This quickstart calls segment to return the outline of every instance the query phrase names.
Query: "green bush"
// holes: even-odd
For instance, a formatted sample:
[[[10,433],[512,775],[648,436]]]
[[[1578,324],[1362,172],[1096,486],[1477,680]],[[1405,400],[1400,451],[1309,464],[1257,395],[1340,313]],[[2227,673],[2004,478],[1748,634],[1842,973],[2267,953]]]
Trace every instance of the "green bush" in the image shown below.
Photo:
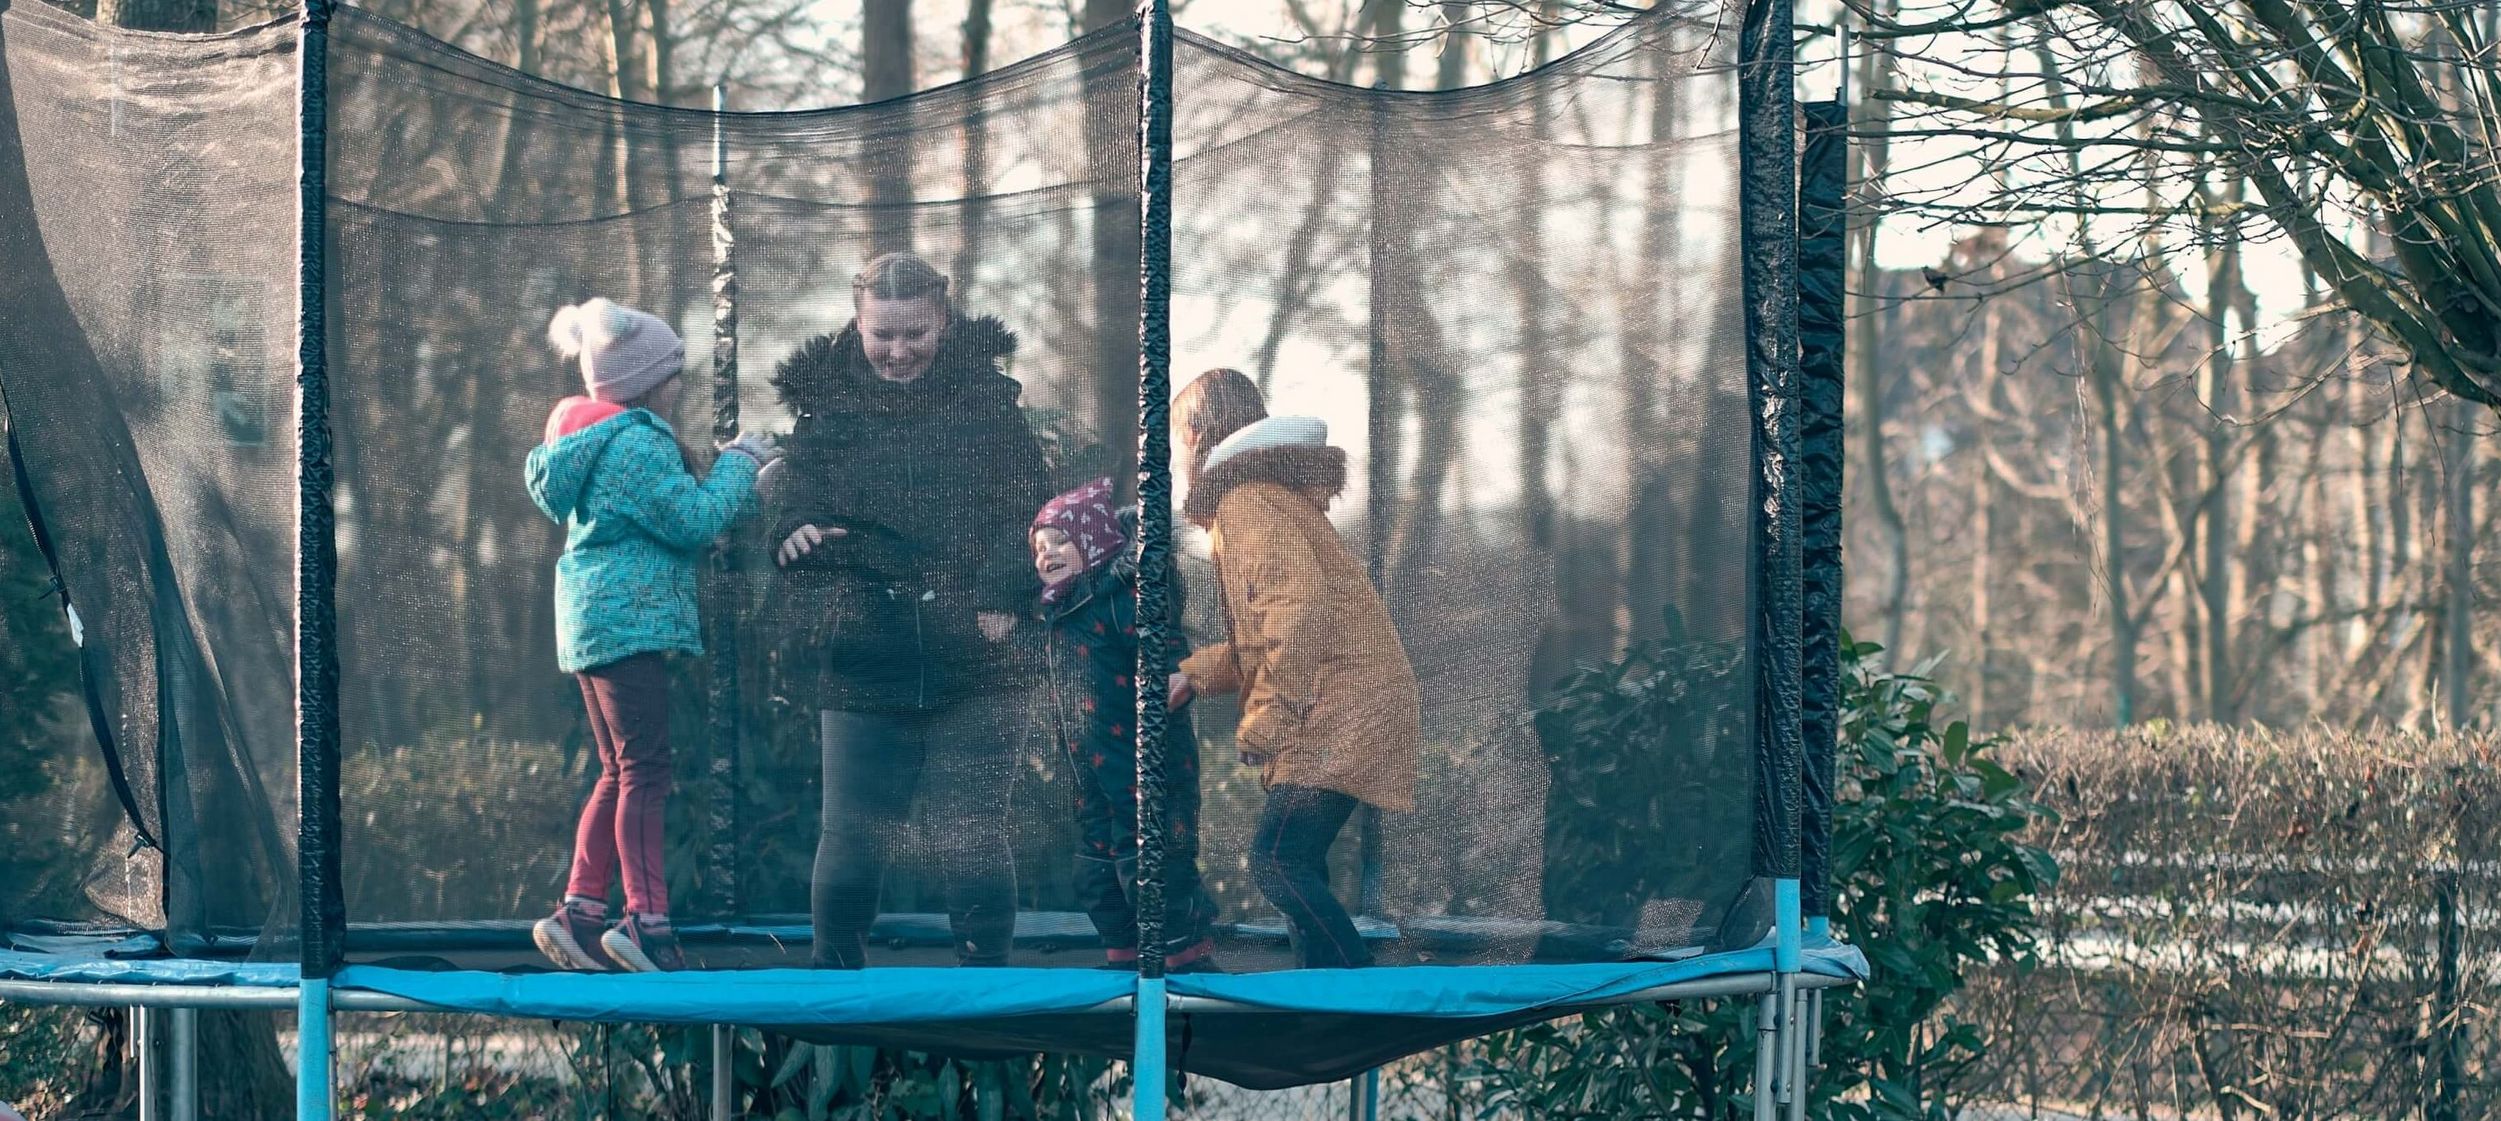
[[[2023,782],[1993,759],[1994,741],[1975,740],[1964,722],[1939,723],[1946,695],[1927,674],[1932,664],[1899,675],[1875,669],[1876,645],[1844,642],[1846,690],[1834,828],[1835,934],[1866,951],[1875,970],[1868,985],[1835,991],[1827,1000],[1821,1079],[1812,1089],[1812,1116],[1857,1119],[1950,1119],[1959,1081],[1988,1050],[1986,1034],[1945,1009],[1967,972],[1993,960],[2029,970],[2039,927],[2032,901],[2055,883],[2058,867],[2046,851],[2020,838],[2049,812],[2031,800]],[[1754,1036],[1750,1000],[1620,1007],[1486,1039],[1469,1072],[1482,1114],[1554,1118],[1739,1118],[1749,1115]],[[1577,674],[1546,712],[1585,713],[1638,699],[1635,709],[1612,721],[1574,720],[1581,729],[1655,729],[1690,705],[1677,690],[1651,688],[1678,660],[1639,647],[1608,671]],[[1596,757],[1625,756],[1624,743],[1574,746]],[[1587,695],[1599,688],[1617,693],[1613,700]]]
[[[1613,663],[1584,666],[1565,678],[1533,720],[1549,769],[1542,889],[1545,915],[1557,921],[1632,929],[1652,901],[1702,899],[1709,886],[1751,859],[1750,804],[1726,792],[1753,768],[1753,744],[1743,735],[1753,703],[1740,643],[1688,640],[1680,621],[1670,614],[1665,637],[1636,644]],[[1671,834],[1688,845],[1672,860],[1661,860],[1656,845]]]

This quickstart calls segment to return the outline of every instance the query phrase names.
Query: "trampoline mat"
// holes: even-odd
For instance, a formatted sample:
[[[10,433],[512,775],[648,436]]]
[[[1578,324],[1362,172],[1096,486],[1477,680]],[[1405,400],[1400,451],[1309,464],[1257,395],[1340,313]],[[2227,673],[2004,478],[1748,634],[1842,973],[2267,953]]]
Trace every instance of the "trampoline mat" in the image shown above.
[[[414,969],[375,964],[350,965],[335,978],[336,988],[382,993],[447,1009],[512,1018],[751,1025],[809,1040],[908,1048],[971,1058],[1040,1051],[1128,1058],[1134,1025],[1124,1001],[1135,992],[1133,976],[1104,970],[1012,966],[998,969],[932,968],[903,963],[923,950],[908,948],[862,972],[773,967],[645,975],[493,972],[474,968]],[[1664,962],[1314,970],[1175,976],[1169,990],[1184,1002],[1171,1018],[1174,1066],[1256,1090],[1341,1080],[1397,1058],[1486,1033],[1626,1000],[1666,985],[1770,973],[1773,952],[1767,946]],[[0,979],[54,983],[293,987],[294,965],[0,951]],[[1809,976],[1847,983],[1867,976],[1866,958],[1854,947],[1828,942],[1807,949],[1802,967]]]

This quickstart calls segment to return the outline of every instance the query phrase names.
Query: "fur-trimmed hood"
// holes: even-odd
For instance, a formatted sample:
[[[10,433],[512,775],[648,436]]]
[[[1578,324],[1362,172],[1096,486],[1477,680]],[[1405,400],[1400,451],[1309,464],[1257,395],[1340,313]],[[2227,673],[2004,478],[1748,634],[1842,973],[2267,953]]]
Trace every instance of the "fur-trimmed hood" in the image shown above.
[[[1210,527],[1225,496],[1245,483],[1264,481],[1283,486],[1324,509],[1345,488],[1348,456],[1342,449],[1326,445],[1326,425],[1310,417],[1268,417],[1243,428],[1210,452],[1207,465],[1189,487],[1183,510],[1184,518],[1203,528]]]
[[[1013,331],[995,317],[958,317],[945,331],[927,372],[910,383],[892,383],[879,378],[867,357],[856,319],[838,332],[811,339],[777,366],[771,379],[784,404],[802,417],[844,414],[878,416],[912,413],[949,406],[969,394],[1007,394],[1012,401],[1022,388],[1000,368],[1003,360],[1013,355],[1019,342]]]

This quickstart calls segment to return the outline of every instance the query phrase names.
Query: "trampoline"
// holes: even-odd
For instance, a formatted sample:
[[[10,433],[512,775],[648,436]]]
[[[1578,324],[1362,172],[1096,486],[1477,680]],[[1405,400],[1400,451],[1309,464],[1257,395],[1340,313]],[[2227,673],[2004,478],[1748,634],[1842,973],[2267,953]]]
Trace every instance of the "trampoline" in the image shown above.
[[[1174,27],[1162,0],[1129,23],[980,78],[890,102],[806,113],[707,112],[615,101],[508,70],[365,12],[314,0],[294,19],[214,36],[120,32],[24,0],[0,6],[0,374],[12,475],[72,620],[96,755],[57,763],[96,774],[110,814],[60,796],[59,858],[35,883],[1,886],[0,1001],[173,1009],[178,1073],[193,1008],[286,1008],[299,1014],[298,1117],[329,1117],[333,1009],[711,1025],[721,1055],[731,1025],[949,1053],[1084,1052],[1132,1062],[1139,1118],[1162,1117],[1172,1070],[1268,1089],[1344,1078],[1448,1042],[1613,1004],[1713,997],[1757,1002],[1757,1117],[1802,1116],[1822,989],[1865,979],[1865,957],[1829,936],[1828,845],[1838,698],[1842,121],[1838,106],[1808,105],[1801,162],[1787,0],[1662,6],[1536,72],[1467,91],[1358,90],[1296,75]],[[532,949],[529,923],[559,899],[578,806],[597,769],[575,688],[556,667],[552,576],[563,533],[529,504],[520,467],[571,375],[540,340],[550,310],[598,294],[654,311],[689,341],[688,400],[670,419],[689,446],[813,423],[810,400],[773,367],[844,325],[862,261],[908,247],[948,272],[961,321],[990,316],[1053,493],[1103,474],[1139,509],[1134,961],[1088,920],[1047,674],[1022,661],[968,686],[1002,712],[978,821],[920,807],[870,826],[886,866],[863,970],[810,969],[827,685],[824,594],[774,564],[770,527],[751,518],[710,547],[702,584],[706,655],[673,660],[667,887],[693,969],[656,975],[558,972]],[[1263,797],[1221,697],[1166,711],[1172,642],[1205,647],[1229,635],[1205,538],[1181,520],[1168,415],[1175,386],[1211,366],[1243,369],[1279,413],[1317,416],[1353,466],[1329,516],[1385,602],[1420,683],[1423,735],[1410,808],[1358,810],[1329,872],[1377,965],[1308,970],[1245,857]],[[1197,773],[1197,846],[1222,973],[1167,973],[1159,897],[1180,859],[1165,809]],[[968,835],[1005,853],[1017,907],[1004,966],[969,969],[947,898]],[[733,1110],[727,1063],[715,1063],[715,1115]]]

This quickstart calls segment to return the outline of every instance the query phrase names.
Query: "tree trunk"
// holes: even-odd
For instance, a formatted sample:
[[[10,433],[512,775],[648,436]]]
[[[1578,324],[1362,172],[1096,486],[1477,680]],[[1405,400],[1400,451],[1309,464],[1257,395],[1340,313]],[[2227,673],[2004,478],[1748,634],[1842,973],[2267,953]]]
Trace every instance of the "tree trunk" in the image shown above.
[[[83,1084],[63,1108],[66,1117],[121,1117],[134,1111],[138,1092],[137,1065],[130,1057],[133,1018],[126,1008],[93,1008],[83,1013],[97,1030],[93,1046],[86,1056]]]
[[[2473,552],[2475,541],[2475,492],[2479,458],[2475,430],[2480,407],[2459,399],[2452,404],[2444,478],[2447,561],[2444,583],[2443,660],[2441,680],[2447,726],[2455,732],[2473,724],[2474,621]]]
[[[1973,506],[1970,531],[1973,551],[1968,600],[1972,632],[1974,685],[1971,694],[1971,722],[1977,726],[1993,726],[1992,687],[1996,673],[1993,591],[1998,480],[1987,461],[1992,432],[2004,418],[1999,406],[2002,317],[1997,296],[1980,298],[1981,335],[1976,375],[1978,399],[1982,402],[1982,414],[1974,435],[1972,474]],[[1994,264],[1985,283],[1994,288]]]
[[[2133,613],[2128,578],[2124,472],[2126,464],[2122,397],[2125,356],[2117,339],[2133,339],[2141,321],[2136,312],[2144,302],[2131,293],[2126,333],[2113,336],[2097,307],[2090,367],[2098,426],[2101,482],[2106,615],[2111,637],[2112,711],[2114,725],[2124,728],[2135,722],[2138,709],[2136,664],[2140,627]],[[2117,281],[2117,271],[2103,272],[2102,307],[2108,304],[2107,286]]]
[[[906,96],[915,89],[911,0],[864,0],[861,51],[863,74],[862,101],[868,104]],[[870,256],[912,248],[914,230],[910,208],[915,157],[907,129],[903,138],[889,143],[876,153],[868,171],[870,202],[873,209]]]
[[[1405,379],[1401,366],[1408,355],[1392,333],[1406,326],[1399,303],[1400,280],[1408,278],[1403,251],[1407,217],[1401,206],[1409,186],[1399,181],[1393,168],[1403,168],[1403,161],[1392,154],[1393,139],[1386,116],[1388,107],[1376,99],[1371,106],[1366,180],[1369,185],[1367,331],[1365,546],[1368,574],[1375,587],[1388,592],[1390,529],[1399,512],[1393,507],[1399,461],[1397,442]],[[1430,518],[1430,513],[1412,508],[1403,513]]]
[[[973,108],[964,123],[962,190],[964,205],[962,238],[951,270],[957,296],[967,298],[975,285],[985,233],[988,186],[988,123],[977,93]],[[968,83],[988,72],[991,43],[993,0],[971,0],[962,29],[961,78]]]
[[[1368,173],[1371,195],[1368,317],[1370,344],[1367,396],[1367,465],[1365,550],[1368,572],[1376,588],[1388,590],[1391,526],[1400,512],[1394,508],[1399,462],[1397,441],[1412,352],[1405,339],[1391,337],[1413,327],[1399,294],[1412,274],[1406,264],[1408,187],[1391,168],[1404,169],[1404,162],[1391,154],[1395,138],[1387,126],[1386,105],[1374,104]],[[1367,0],[1363,19],[1377,37],[1372,57],[1376,90],[1403,90],[1408,49],[1402,34],[1406,0]],[[1404,513],[1431,519],[1432,512],[1412,508]]]
[[[643,100],[644,94],[638,76],[638,63],[635,0],[606,0],[605,7],[608,34],[609,94],[613,97],[631,100]]]
[[[1398,90],[1406,88],[1405,74],[1409,51],[1404,31],[1404,18],[1407,0],[1366,0],[1368,10],[1364,21],[1371,26],[1375,42],[1373,49],[1373,63],[1376,88]]]
[[[2198,583],[2201,649],[2200,697],[2206,719],[2225,724],[2235,719],[2231,696],[2231,590],[2234,536],[2231,530],[2233,503],[2232,428],[2235,362],[2231,326],[2234,310],[2240,306],[2240,250],[2236,231],[2226,230],[2220,248],[2209,258],[2207,305],[2210,350],[2201,372],[2199,396],[2205,407],[2200,509],[2201,560]],[[2243,190],[2236,178],[2227,189],[2226,204],[2237,202]]]
[[[293,1019],[290,1014],[266,1011],[203,1010],[196,1021],[202,1121],[256,1121],[293,1115],[294,1085],[277,1040],[279,1028]]]
[[[1092,206],[1092,302],[1094,315],[1096,400],[1093,411],[1094,430],[1106,448],[1125,456],[1134,455],[1137,437],[1137,398],[1135,374],[1139,367],[1139,324],[1141,312],[1141,202],[1137,192],[1140,135],[1136,122],[1137,85],[1134,74],[1088,72],[1085,94],[1090,107],[1087,136],[1090,171],[1099,187]],[[1090,33],[1115,28],[1131,17],[1133,9],[1121,0],[1084,0],[1082,31]]]
[[[541,70],[541,47],[539,31],[540,0],[514,0],[513,26],[516,42],[516,68],[526,74],[537,75]]]
[[[676,104],[679,99],[675,69],[675,29],[669,0],[644,0],[645,32],[649,41],[645,61],[647,65],[645,80],[650,100],[659,104]]]
[[[863,102],[877,102],[908,95],[915,86],[911,0],[865,0],[863,7],[862,40]]]
[[[96,19],[100,23],[128,29],[167,32],[201,33],[216,31],[218,12],[216,0],[97,0]]]
[[[1883,366],[1878,360],[1890,318],[1876,253],[1880,228],[1875,209],[1862,200],[1883,198],[1889,162],[1890,103],[1875,95],[1892,87],[1895,68],[1890,50],[1872,50],[1867,54],[1864,98],[1852,133],[1865,139],[1851,146],[1851,157],[1862,164],[1853,179],[1860,184],[1862,202],[1852,208],[1857,261],[1856,283],[1858,306],[1849,320],[1856,337],[1851,340],[1849,387],[1855,400],[1857,432],[1848,439],[1863,457],[1862,469],[1853,473],[1874,511],[1886,558],[1881,631],[1886,666],[1901,666],[1911,588],[1911,550],[1909,525],[1894,497],[1885,448],[1886,402]],[[1895,6],[1889,0],[1882,9],[1888,16]]]
[[[1671,144],[1681,131],[1680,85],[1668,72],[1673,56],[1659,50],[1650,106],[1650,151],[1643,170],[1643,218],[1640,249],[1632,274],[1653,289],[1627,299],[1624,313],[1635,318],[1623,327],[1624,446],[1629,456],[1628,503],[1619,547],[1623,592],[1618,627],[1619,644],[1660,633],[1668,605],[1674,564],[1675,482],[1666,468],[1660,433],[1675,430],[1658,416],[1662,310],[1681,306],[1685,295],[1678,286],[1683,280],[1681,227],[1671,201],[1684,196],[1683,163],[1674,156]]]
[[[1444,29],[1437,62],[1436,87],[1442,90],[1456,89],[1465,86],[1469,51],[1471,8],[1470,0],[1444,0],[1441,6]]]
[[[1520,474],[1520,528],[1522,544],[1537,564],[1555,564],[1555,509],[1547,474],[1557,383],[1545,366],[1552,354],[1557,310],[1546,281],[1546,252],[1542,226],[1550,209],[1543,161],[1527,160],[1519,166],[1521,234],[1509,267],[1521,323],[1517,369],[1519,400],[1516,467]],[[1544,682],[1555,679],[1567,652],[1565,628],[1549,626],[1532,661],[1531,681]],[[1532,135],[1550,136],[1554,112],[1543,87],[1532,93]],[[1532,49],[1533,65],[1542,66],[1550,59],[1552,47],[1548,21],[1542,21]],[[1540,9],[1549,16],[1556,14],[1557,0],[1547,0]]]

